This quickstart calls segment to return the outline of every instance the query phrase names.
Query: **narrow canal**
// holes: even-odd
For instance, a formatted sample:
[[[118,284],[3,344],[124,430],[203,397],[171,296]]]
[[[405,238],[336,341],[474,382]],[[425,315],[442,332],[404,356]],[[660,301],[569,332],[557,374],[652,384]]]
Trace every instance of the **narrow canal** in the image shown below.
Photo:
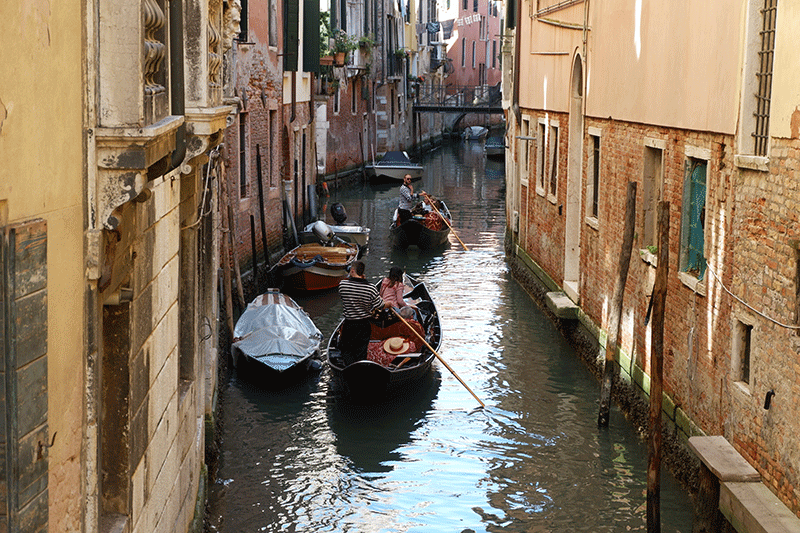
[[[444,336],[440,354],[488,407],[484,410],[450,372],[437,361],[433,378],[402,398],[372,406],[357,406],[335,395],[325,368],[297,384],[273,391],[232,372],[221,394],[223,433],[217,478],[210,496],[210,523],[213,531],[236,532],[621,532],[646,530],[646,445],[616,408],[607,429],[596,428],[598,383],[521,287],[510,277],[503,253],[505,183],[503,164],[486,161],[481,144],[453,143],[425,155],[426,176],[414,186],[446,201],[453,215],[454,227],[468,251],[452,236],[446,247],[432,252],[394,251],[388,247],[388,220],[397,203],[399,186],[359,185],[331,195],[326,206],[338,201],[345,205],[349,220],[372,227],[370,246],[364,258],[369,279],[376,281],[395,264],[426,281],[438,305]],[[662,532],[691,532],[692,507],[690,499],[666,471],[662,475]],[[341,304],[336,292],[312,297],[296,296],[327,338],[340,318]]]

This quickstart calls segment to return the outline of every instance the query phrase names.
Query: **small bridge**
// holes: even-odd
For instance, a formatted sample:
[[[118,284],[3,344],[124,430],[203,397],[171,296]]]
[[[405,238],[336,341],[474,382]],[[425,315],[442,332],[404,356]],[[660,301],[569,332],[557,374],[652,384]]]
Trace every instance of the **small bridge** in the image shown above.
[[[454,86],[420,87],[412,108],[414,112],[435,112],[493,114],[504,114],[501,102],[502,97],[499,83],[495,86]]]

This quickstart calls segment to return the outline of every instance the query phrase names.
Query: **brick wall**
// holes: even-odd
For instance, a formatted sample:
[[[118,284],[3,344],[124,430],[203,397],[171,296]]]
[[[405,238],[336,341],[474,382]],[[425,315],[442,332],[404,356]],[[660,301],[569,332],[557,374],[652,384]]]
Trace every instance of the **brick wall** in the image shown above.
[[[800,402],[795,401],[800,390],[800,339],[795,332],[764,318],[732,297],[729,290],[760,312],[785,324],[797,324],[798,294],[797,283],[800,198],[797,176],[800,148],[796,141],[777,142],[772,149],[769,172],[751,171],[735,166],[731,136],[587,118],[586,126],[598,129],[601,141],[599,213],[595,224],[583,219],[588,198],[590,144],[584,144],[581,212],[580,306],[592,322],[605,330],[616,277],[625,215],[627,181],[637,182],[636,234],[625,292],[620,341],[621,363],[632,377],[649,372],[650,334],[646,320],[656,267],[645,253],[643,180],[646,141],[663,147],[662,198],[670,202],[670,259],[665,323],[664,388],[670,409],[682,411],[700,431],[710,435],[724,435],[761,473],[765,481],[795,513],[799,513],[798,492],[800,453],[796,437],[800,427]],[[535,191],[536,150],[531,151],[529,187],[521,186],[519,245],[559,284],[563,283],[565,214],[558,206],[566,204],[567,116],[548,112],[548,119],[559,121],[559,187],[554,201]],[[700,284],[679,273],[681,238],[681,214],[687,158],[698,151],[708,155],[704,236],[704,254],[710,266]],[[740,384],[732,340],[738,320],[752,326],[750,383]],[[775,390],[770,410],[763,409],[765,393]],[[532,124],[545,114],[528,109]],[[650,387],[646,376],[640,380],[645,392]]]

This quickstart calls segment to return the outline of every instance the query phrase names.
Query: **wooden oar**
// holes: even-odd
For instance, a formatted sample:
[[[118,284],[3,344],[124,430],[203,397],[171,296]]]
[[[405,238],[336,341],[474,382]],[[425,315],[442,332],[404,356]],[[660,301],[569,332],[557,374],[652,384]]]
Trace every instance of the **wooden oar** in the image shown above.
[[[447,219],[438,209],[435,205],[434,200],[430,198],[430,195],[426,194],[424,195],[429,198],[430,204],[433,208],[439,215],[445,223],[448,226],[465,250],[465,251],[469,251],[467,247],[459,237],[456,232],[452,226],[447,220]]]
[[[391,310],[408,328],[418,338],[422,341],[425,345],[453,375],[470,393],[478,402],[483,408],[485,405],[471,389],[466,384],[449,365],[427,341],[392,307]]]

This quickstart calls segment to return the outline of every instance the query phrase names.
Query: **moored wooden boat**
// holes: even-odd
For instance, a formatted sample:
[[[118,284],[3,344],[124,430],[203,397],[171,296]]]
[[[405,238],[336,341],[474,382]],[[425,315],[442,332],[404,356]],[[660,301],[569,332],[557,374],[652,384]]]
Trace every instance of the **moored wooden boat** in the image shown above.
[[[306,312],[292,299],[276,289],[270,289],[265,293],[258,296],[249,304],[236,323],[231,351],[234,366],[245,375],[257,374],[259,379],[263,377],[275,384],[279,378],[282,383],[290,376],[307,371],[319,353],[323,336]]]
[[[412,210],[413,217],[398,225],[396,210],[394,215],[394,219],[390,228],[390,238],[392,247],[402,249],[415,246],[423,250],[436,248],[447,242],[450,231],[451,217],[449,210],[443,201],[436,200],[439,213],[433,210],[421,209]],[[443,215],[448,222],[441,219]]]
[[[368,358],[348,365],[342,360],[339,349],[339,336],[342,325],[341,321],[334,331],[328,343],[327,362],[335,379],[343,385],[350,396],[364,400],[376,400],[410,388],[429,374],[436,355],[409,330],[409,325],[423,336],[432,349],[438,351],[442,341],[441,325],[435,304],[424,283],[406,276],[407,283],[412,287],[405,295],[405,299],[415,301],[415,317],[407,320],[408,326],[390,311],[381,312],[378,318],[371,319],[371,336]],[[405,351],[396,356],[391,350],[391,343],[398,338],[403,338]]]
[[[413,180],[421,179],[423,174],[424,169],[422,165],[412,162],[405,151],[389,151],[384,155],[380,161],[365,165],[365,172],[370,181],[398,182],[402,182],[405,175],[410,174]]]
[[[325,246],[318,243],[300,245],[283,256],[272,269],[282,277],[284,291],[316,291],[329,290],[338,286],[339,281],[348,275],[348,269],[358,256],[359,249],[357,245],[349,243],[341,243],[331,246]]]

